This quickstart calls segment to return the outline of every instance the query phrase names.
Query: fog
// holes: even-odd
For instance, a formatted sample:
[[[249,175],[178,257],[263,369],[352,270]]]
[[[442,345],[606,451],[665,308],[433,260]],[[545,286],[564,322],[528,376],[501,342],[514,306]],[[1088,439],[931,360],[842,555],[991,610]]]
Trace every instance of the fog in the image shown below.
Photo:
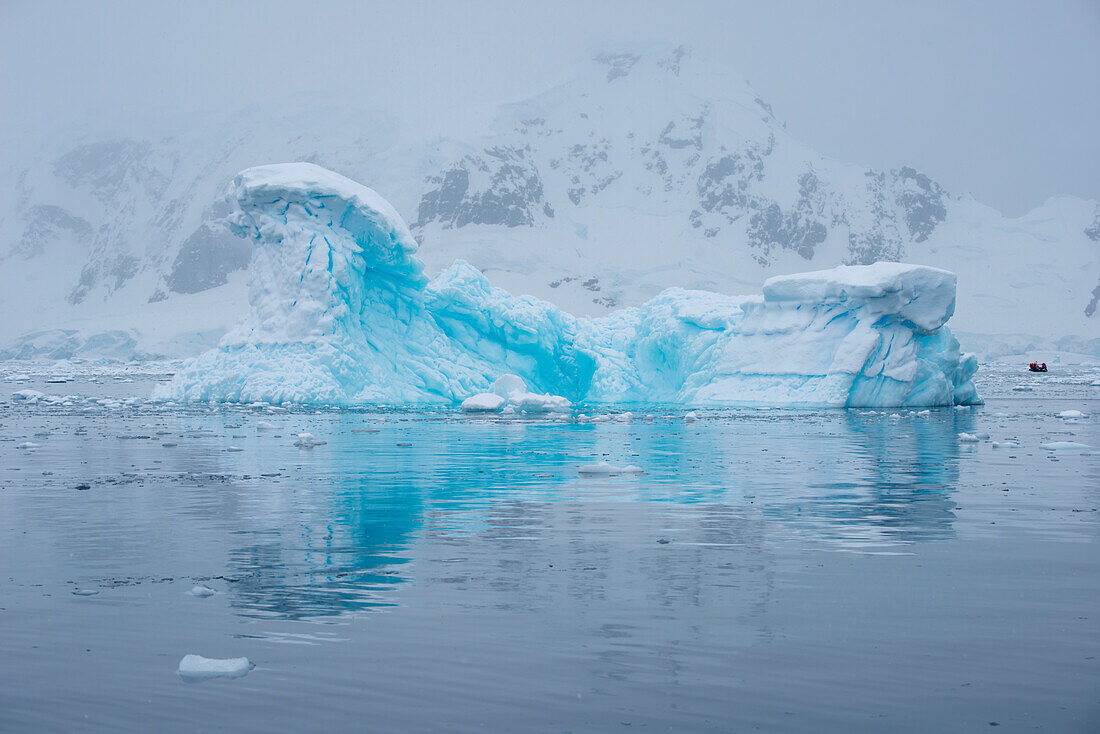
[[[440,119],[464,107],[523,97],[566,78],[573,63],[603,48],[655,42],[686,43],[702,55],[739,71],[773,107],[795,136],[830,157],[879,168],[916,165],[956,192],[967,192],[1010,215],[1019,215],[1052,195],[1071,194],[1100,200],[1100,178],[1094,174],[1100,151],[1094,123],[1100,116],[1100,4],[1093,2],[933,2],[905,4],[881,1],[835,3],[747,2],[435,2],[401,3],[330,2],[48,3],[5,0],[0,10],[0,125],[9,145],[23,133],[78,124],[140,134],[148,119],[255,103],[276,106],[288,93],[317,92],[387,109],[405,120]]]

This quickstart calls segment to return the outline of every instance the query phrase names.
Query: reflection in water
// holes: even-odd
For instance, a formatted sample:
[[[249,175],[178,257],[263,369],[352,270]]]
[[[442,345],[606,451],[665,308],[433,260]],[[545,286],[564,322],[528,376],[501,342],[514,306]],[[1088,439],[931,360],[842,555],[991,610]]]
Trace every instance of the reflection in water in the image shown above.
[[[904,542],[947,538],[953,534],[955,502],[952,498],[958,482],[958,432],[974,431],[971,412],[952,411],[946,414],[898,420],[883,420],[882,416],[846,413],[844,422],[851,459],[843,462],[841,471],[809,480],[803,495],[793,498],[791,503],[770,506],[767,517],[796,522],[823,539],[853,542]]]
[[[392,604],[389,593],[394,585],[404,580],[398,569],[408,560],[407,551],[420,511],[419,496],[404,486],[352,475],[338,474],[319,484],[330,493],[312,492],[310,501],[297,507],[290,526],[244,533],[253,542],[230,551],[228,565],[233,605],[245,615],[294,619],[336,615]]]
[[[248,541],[228,552],[231,602],[244,615],[293,619],[337,615],[395,603],[394,586],[412,575],[406,563],[443,543],[460,555],[475,541],[494,548],[489,586],[509,595],[504,604],[523,607],[548,596],[540,570],[558,560],[593,571],[572,579],[569,593],[579,598],[605,597],[615,575],[613,546],[624,537],[647,533],[702,555],[694,559],[665,552],[640,567],[651,598],[667,588],[671,605],[704,596],[716,570],[705,563],[706,548],[738,549],[722,572],[759,587],[766,544],[796,535],[857,546],[949,538],[955,517],[952,496],[958,477],[958,432],[973,430],[970,412],[944,411],[896,419],[850,412],[743,411],[707,416],[694,425],[671,419],[590,424],[393,416],[374,433],[358,433],[366,419],[350,413],[330,424],[326,448],[292,456],[298,465],[278,490],[278,507],[260,508],[238,533]],[[581,477],[577,465],[601,460],[642,465],[646,473],[639,477]],[[461,590],[471,583],[467,576],[424,570],[423,578]],[[759,588],[749,598],[763,599],[767,589]],[[638,509],[624,513],[623,501]]]

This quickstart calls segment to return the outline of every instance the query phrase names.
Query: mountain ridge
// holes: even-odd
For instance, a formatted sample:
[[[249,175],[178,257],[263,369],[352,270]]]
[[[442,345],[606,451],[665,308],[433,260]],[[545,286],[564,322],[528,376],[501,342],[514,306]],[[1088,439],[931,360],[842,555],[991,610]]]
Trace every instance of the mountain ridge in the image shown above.
[[[73,330],[77,342],[101,331],[126,333],[139,353],[174,353],[173,339],[224,333],[237,317],[251,246],[224,229],[221,192],[237,170],[284,159],[318,163],[374,187],[400,211],[423,246],[420,254],[434,273],[463,257],[511,291],[532,294],[584,315],[640,303],[670,285],[738,293],[756,291],[768,275],[901,258],[960,273],[958,328],[962,333],[1028,335],[1100,355],[1100,317],[1094,316],[1100,280],[1100,205],[1075,198],[1053,197],[1025,216],[1010,220],[966,194],[953,194],[912,166],[875,171],[829,159],[794,139],[761,96],[731,73],[695,58],[688,48],[609,52],[581,65],[576,77],[529,98],[500,105],[492,118],[471,114],[449,137],[427,139],[382,113],[364,113],[341,104],[291,109],[273,118],[258,109],[171,126],[184,132],[141,140],[103,132],[69,143],[56,140],[0,173],[14,200],[0,215],[0,257],[5,263],[3,308],[15,317],[0,331],[0,355],[28,356],[36,351],[27,335]]]

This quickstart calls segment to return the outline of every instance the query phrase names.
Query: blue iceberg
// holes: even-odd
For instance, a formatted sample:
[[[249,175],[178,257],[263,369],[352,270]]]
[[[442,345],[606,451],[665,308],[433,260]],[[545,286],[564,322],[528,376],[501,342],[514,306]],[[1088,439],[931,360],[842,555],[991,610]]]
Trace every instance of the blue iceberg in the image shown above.
[[[232,182],[230,227],[254,243],[249,288],[250,310],[216,348],[190,361],[157,395],[164,399],[347,405],[380,404],[458,404],[474,396],[489,396],[499,377],[516,374],[515,400],[474,400],[491,410],[506,404],[539,405],[660,403],[690,406],[822,406],[852,407],[939,406],[980,402],[971,379],[978,366],[973,355],[964,355],[945,324],[954,312],[956,276],[936,268],[885,262],[768,279],[760,296],[733,296],[671,288],[640,307],[624,309],[602,318],[576,318],[541,300],[494,288],[481,272],[461,260],[429,281],[408,227],[389,203],[369,188],[310,163],[251,167]]]

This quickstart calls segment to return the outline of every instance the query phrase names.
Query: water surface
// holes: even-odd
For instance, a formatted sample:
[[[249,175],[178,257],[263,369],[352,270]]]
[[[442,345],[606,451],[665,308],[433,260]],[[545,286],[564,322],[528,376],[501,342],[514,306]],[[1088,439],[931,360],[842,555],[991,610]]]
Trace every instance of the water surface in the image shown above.
[[[927,411],[700,410],[697,422],[660,407],[598,422],[466,417],[457,412],[354,411],[162,405],[143,401],[155,377],[84,377],[68,383],[4,382],[0,399],[0,731],[158,730],[597,731],[854,731],[1019,730],[1096,731],[1100,726],[1100,453],[1089,449],[1045,450],[1041,443],[1069,441],[1100,448],[1098,370],[1063,370],[1042,381],[1009,370],[980,372],[985,407]],[[188,684],[175,671],[188,653],[217,658],[248,656],[256,666],[245,678]],[[29,387],[72,399],[62,405],[8,403],[9,393]],[[577,470],[600,461],[641,467],[642,475],[587,476]],[[305,430],[328,443],[304,451],[291,444]],[[207,599],[187,594],[198,583],[218,592]],[[1085,420],[1057,418],[1067,408],[1087,413]]]

